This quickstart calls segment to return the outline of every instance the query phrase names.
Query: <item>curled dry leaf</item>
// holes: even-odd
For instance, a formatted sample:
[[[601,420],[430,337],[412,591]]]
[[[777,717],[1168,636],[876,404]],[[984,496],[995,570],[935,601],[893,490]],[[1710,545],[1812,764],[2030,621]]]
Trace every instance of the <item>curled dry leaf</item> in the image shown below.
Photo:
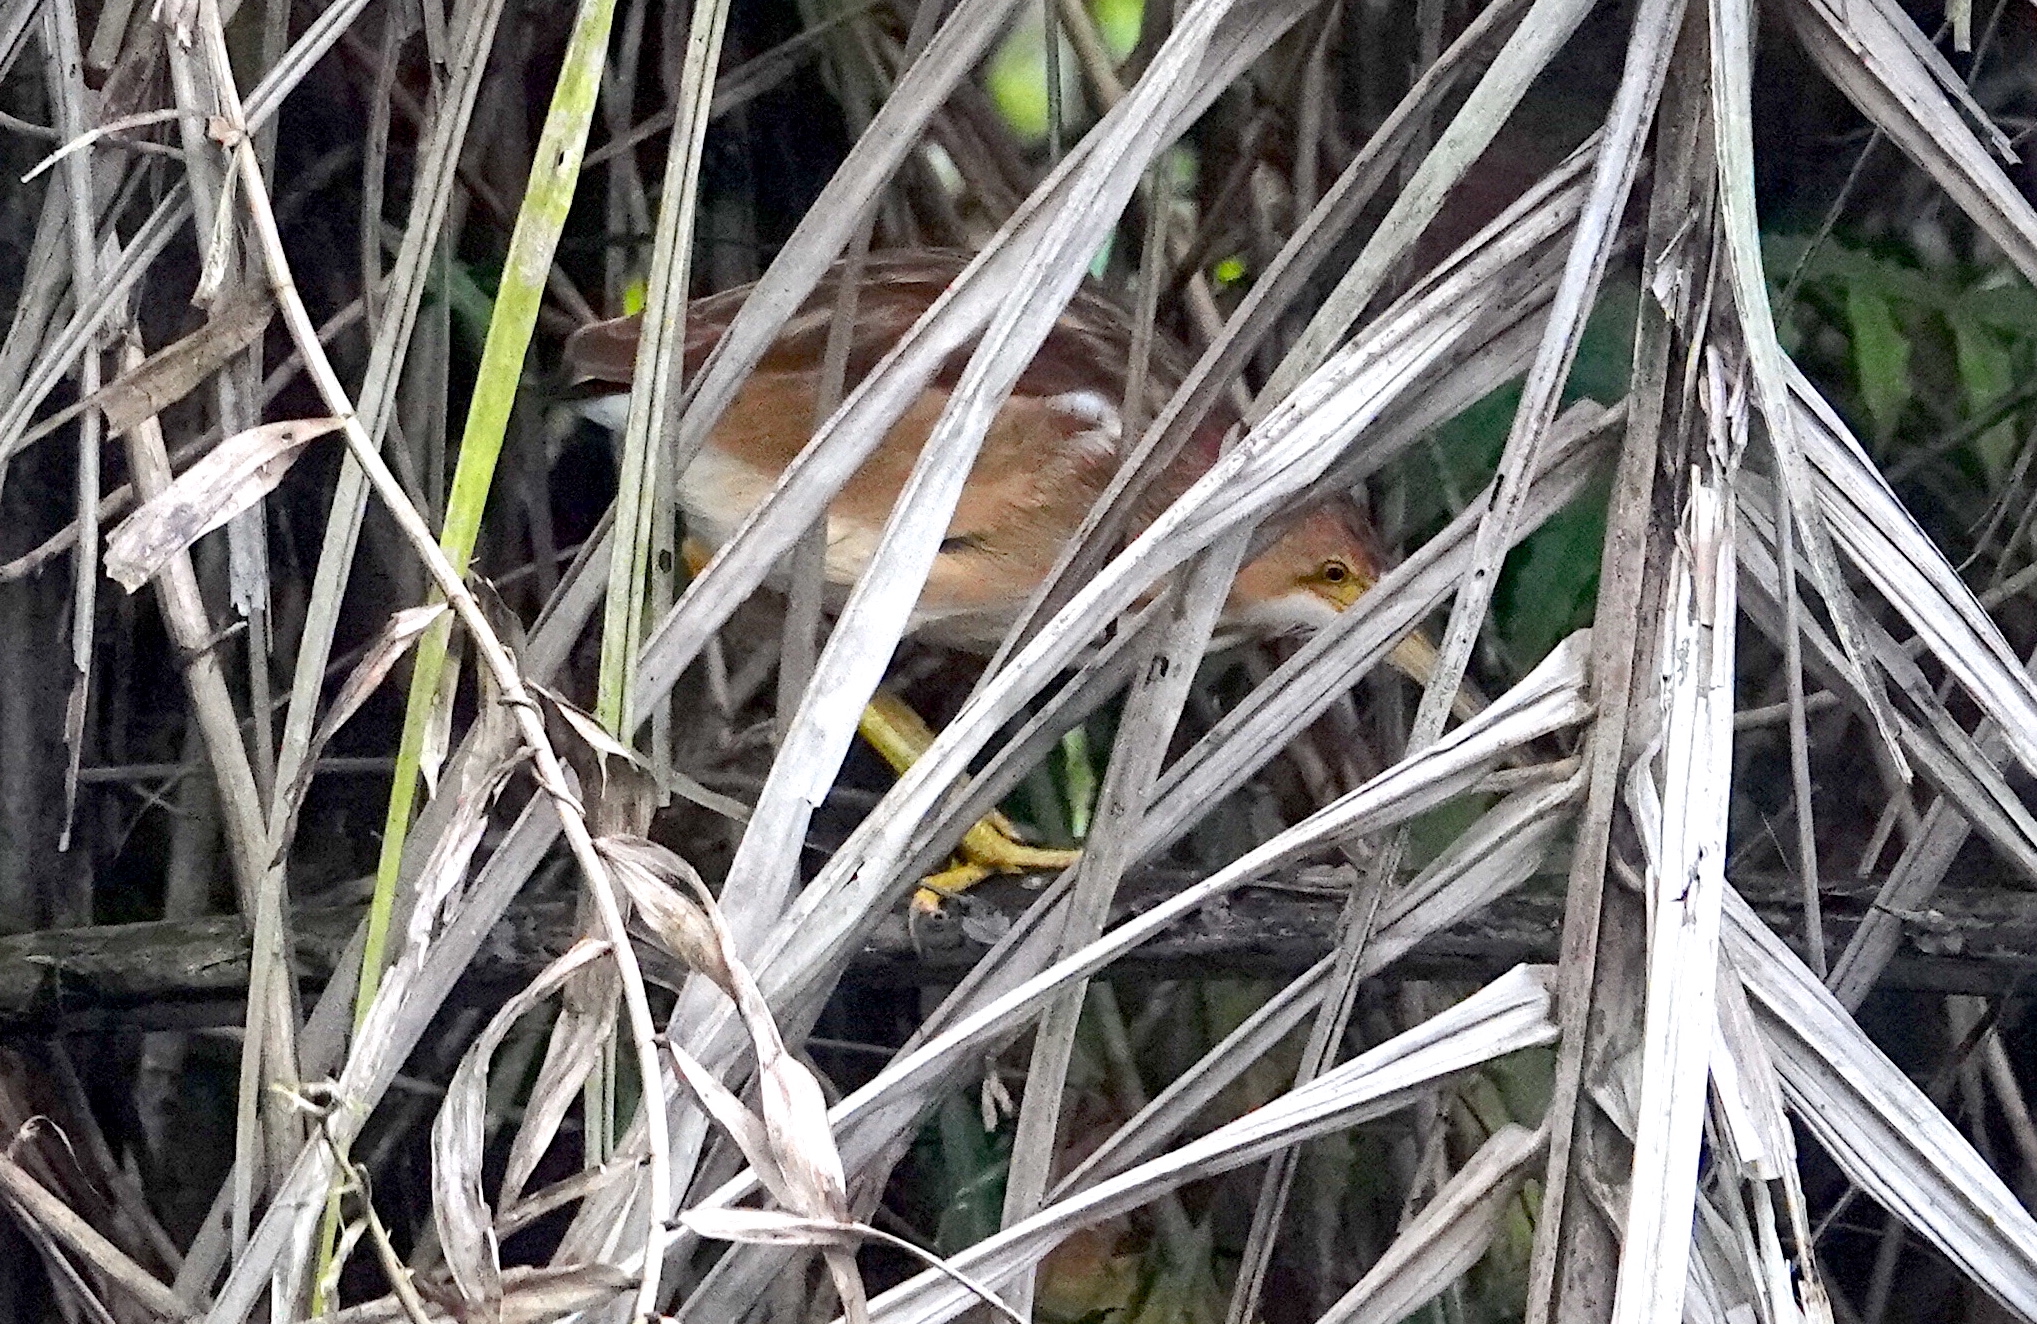
[[[108,538],[105,562],[107,573],[131,593],[145,583],[171,558],[272,491],[312,440],[341,428],[341,419],[326,417],[263,424],[230,437],[123,521]]]
[[[770,1210],[761,1210],[738,1207],[720,1208],[706,1207],[681,1213],[679,1221],[704,1238],[756,1244],[789,1245],[851,1245],[862,1232],[860,1227]]]
[[[666,1046],[677,1073],[712,1117],[724,1127],[771,1196],[782,1204],[790,1205],[793,1197],[771,1147],[763,1122],[710,1072],[688,1053],[668,1041]]]
[[[735,998],[733,976],[729,968],[723,936],[717,932],[712,898],[696,871],[676,854],[642,837],[606,836],[596,839],[595,847],[657,943]]]
[[[941,1258],[904,1239],[864,1223],[820,1220],[780,1212],[736,1207],[703,1207],[681,1213],[679,1221],[702,1238],[754,1244],[775,1245],[850,1247],[860,1240],[874,1240],[905,1252],[966,1288],[1005,1318],[1024,1324],[1022,1318],[1000,1297]]]
[[[505,1208],[520,1201],[525,1187],[554,1140],[573,1103],[583,1098],[583,1087],[601,1060],[605,1046],[613,1043],[621,992],[620,976],[608,965],[596,965],[578,974],[562,995],[560,1012],[553,1023],[536,1080],[532,1083],[507,1160],[498,1199]]]
[[[517,1020],[563,984],[570,975],[608,952],[608,942],[584,939],[550,965],[497,1012],[461,1059],[431,1132],[433,1217],[446,1265],[462,1297],[469,1321],[490,1322],[502,1319],[504,1284],[491,1212],[482,1191],[481,1171],[487,1123],[488,1070],[491,1058]]]
[[[571,731],[602,759],[615,758],[632,765],[642,766],[642,760],[635,750],[608,731],[598,719],[548,687],[532,683],[530,688],[550,702]]]
[[[758,1164],[760,1177],[772,1166],[779,1176],[772,1192],[794,1213],[840,1225],[849,1221],[844,1169],[832,1133],[825,1097],[811,1071],[788,1050],[763,994],[747,967],[737,958],[731,932],[697,872],[675,853],[645,838],[616,835],[598,838],[595,847],[661,945],[711,980],[733,1000],[757,1055],[761,1122],[744,1110],[737,1121],[729,1106],[742,1107],[690,1060],[676,1044],[670,1050],[681,1074],[755,1163],[758,1132],[768,1150],[768,1164]],[[851,1254],[837,1245],[823,1251],[851,1324],[865,1314],[861,1281]]]
[[[455,765],[458,774],[452,779],[453,814],[417,875],[408,926],[411,942],[423,944],[436,929],[455,897],[487,827],[489,810],[517,767],[528,754],[521,749],[488,765],[472,759]]]
[[[442,602],[400,610],[392,614],[334,697],[326,716],[314,736],[312,750],[306,761],[307,767],[315,754],[379,686],[400,659],[433,623],[449,611],[447,604]]]
[[[426,629],[450,609],[444,603],[406,609],[393,613],[337,692],[326,715],[312,737],[301,760],[297,777],[283,792],[286,811],[282,820],[285,826],[277,846],[277,855],[287,850],[294,835],[297,815],[322,751],[335,733],[354,715]]]
[[[425,784],[427,796],[436,799],[439,789],[439,775],[451,750],[453,713],[463,661],[460,636],[454,636],[439,676],[432,704],[425,726],[419,757],[418,770]]]
[[[751,816],[750,807],[734,797],[715,791],[675,767],[652,768],[631,746],[612,735],[594,716],[544,685],[532,683],[527,687],[550,703],[567,730],[595,756],[595,765],[604,781],[611,775],[609,759],[617,759],[644,779],[654,779],[659,789],[736,822],[747,823]]]

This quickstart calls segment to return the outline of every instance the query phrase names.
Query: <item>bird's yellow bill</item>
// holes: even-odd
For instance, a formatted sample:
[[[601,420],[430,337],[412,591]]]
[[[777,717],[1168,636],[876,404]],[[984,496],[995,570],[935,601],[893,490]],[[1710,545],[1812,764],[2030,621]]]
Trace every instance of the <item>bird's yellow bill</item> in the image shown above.
[[[1388,656],[1389,663],[1417,683],[1426,687],[1436,673],[1440,657],[1438,650],[1425,634],[1418,631],[1402,639]],[[1469,721],[1488,706],[1488,702],[1468,680],[1460,683],[1452,704],[1453,714],[1461,721]]]

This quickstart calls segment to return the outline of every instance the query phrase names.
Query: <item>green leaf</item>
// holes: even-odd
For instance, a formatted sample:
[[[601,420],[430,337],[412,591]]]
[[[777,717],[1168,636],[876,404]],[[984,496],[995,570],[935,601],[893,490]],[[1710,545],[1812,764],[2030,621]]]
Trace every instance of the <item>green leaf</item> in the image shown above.
[[[2037,336],[2037,290],[2019,282],[1992,285],[1967,291],[1959,297],[1957,309],[1960,314],[1992,329],[2026,337]]]
[[[1891,436],[1913,393],[1909,369],[1911,346],[1896,320],[1888,298],[1861,284],[1849,284],[1846,293],[1846,313],[1850,327],[1853,353],[1862,400],[1874,425],[1878,439],[1885,441]]]
[[[1959,377],[1967,396],[1968,411],[1979,415],[2013,386],[2013,367],[2009,350],[1995,333],[1972,318],[1956,313],[1948,318],[1953,333]],[[2001,482],[2013,461],[2017,443],[2014,426],[2006,420],[1972,442],[1972,449],[1982,464],[1991,484]]]
[[[954,1254],[996,1232],[1000,1224],[1005,1180],[1009,1165],[1010,1135],[1005,1131],[985,1132],[976,1109],[965,1094],[957,1091],[943,1098],[932,1128],[940,1167],[941,1207],[937,1221],[936,1244],[942,1254]]]
[[[1606,494],[1601,490],[1590,491],[1556,514],[1526,539],[1506,560],[1495,596],[1494,613],[1500,637],[1504,640],[1509,662],[1524,672],[1572,632],[1590,623],[1595,605],[1606,515]]]
[[[457,574],[465,575],[476,542],[553,257],[572,201],[612,26],[614,0],[581,0],[496,291],[447,503],[440,546]],[[427,732],[437,703],[451,635],[451,620],[437,623],[418,646],[363,947],[362,970],[356,998],[356,1025],[365,1015],[379,985],[396,898],[403,847],[409,829]]]
[[[1090,7],[1106,46],[1114,61],[1122,61],[1130,55],[1137,42],[1143,22],[1145,0],[1094,0]]]
[[[1027,9],[991,57],[985,72],[985,84],[997,109],[1013,132],[1029,142],[1043,142],[1049,131],[1045,30],[1040,10],[1035,5]],[[1064,43],[1060,53],[1064,108],[1074,105],[1069,95],[1076,92],[1068,77],[1074,62],[1073,50]]]
[[[477,354],[483,352],[489,328],[493,318],[496,291],[499,286],[500,268],[483,269],[469,263],[456,261],[446,264],[443,288],[452,316],[452,322],[463,344]]]

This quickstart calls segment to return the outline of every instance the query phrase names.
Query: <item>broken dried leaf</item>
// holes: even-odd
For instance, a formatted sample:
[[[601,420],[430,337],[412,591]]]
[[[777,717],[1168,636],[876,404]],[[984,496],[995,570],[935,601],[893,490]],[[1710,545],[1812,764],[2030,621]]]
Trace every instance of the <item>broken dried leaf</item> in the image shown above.
[[[227,439],[119,525],[108,538],[105,562],[107,573],[131,593],[145,583],[174,556],[272,491],[312,440],[341,428],[341,419],[327,418],[289,420],[257,426]]]

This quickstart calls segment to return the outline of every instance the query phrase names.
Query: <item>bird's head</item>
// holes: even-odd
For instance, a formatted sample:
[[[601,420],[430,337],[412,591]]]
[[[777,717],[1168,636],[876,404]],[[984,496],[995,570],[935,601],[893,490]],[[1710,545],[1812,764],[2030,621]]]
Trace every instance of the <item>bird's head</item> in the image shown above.
[[[1226,605],[1223,624],[1227,631],[1263,637],[1318,629],[1354,603],[1379,580],[1379,569],[1362,533],[1334,507],[1322,507],[1306,516],[1239,572]],[[1437,648],[1419,631],[1404,636],[1388,654],[1387,662],[1421,686],[1428,683],[1438,664]],[[1487,705],[1475,686],[1461,682],[1452,709],[1461,720],[1469,720]]]
[[[1306,515],[1239,572],[1226,605],[1225,625],[1252,634],[1267,636],[1317,629],[1356,601],[1378,578],[1375,562],[1357,530],[1337,510],[1325,507]]]

